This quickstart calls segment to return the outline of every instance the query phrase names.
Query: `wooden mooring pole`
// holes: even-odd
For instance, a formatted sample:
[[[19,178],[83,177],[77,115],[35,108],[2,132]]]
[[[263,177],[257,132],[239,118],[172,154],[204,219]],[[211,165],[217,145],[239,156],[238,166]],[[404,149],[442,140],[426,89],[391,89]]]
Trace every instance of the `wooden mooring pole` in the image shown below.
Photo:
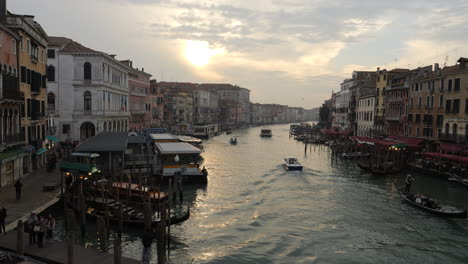
[[[116,236],[114,240],[114,264],[121,264],[122,262],[122,256],[121,241],[119,237],[120,236]]]
[[[79,201],[80,217],[81,235],[83,237],[85,236],[86,232],[86,206],[85,199],[83,193],[81,193],[79,197]]]
[[[17,254],[22,256],[23,254],[24,249],[23,242],[23,238],[24,228],[23,221],[21,220],[18,221],[17,230],[17,241],[16,252]]]
[[[74,240],[74,233],[72,232],[67,232],[67,264],[73,264],[74,262],[74,244],[73,246]]]
[[[99,243],[99,247],[102,252],[107,252],[108,249],[107,244],[107,238],[108,238],[107,234],[106,225],[104,220],[102,217],[98,216],[97,219],[97,228]]]

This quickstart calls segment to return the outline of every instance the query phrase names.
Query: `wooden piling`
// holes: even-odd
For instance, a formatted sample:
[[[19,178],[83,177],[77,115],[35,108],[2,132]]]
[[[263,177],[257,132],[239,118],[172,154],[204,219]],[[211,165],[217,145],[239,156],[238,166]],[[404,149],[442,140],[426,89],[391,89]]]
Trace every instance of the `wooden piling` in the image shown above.
[[[118,238],[120,239],[122,238],[123,226],[123,207],[121,203],[120,204],[119,206],[119,210],[118,214],[119,212],[118,218],[119,216],[118,225]]]
[[[107,237],[108,239],[107,232],[105,222],[103,218],[99,216],[97,218],[97,227],[99,243],[99,247],[102,252],[107,252]]]
[[[144,205],[144,225],[145,231],[150,230],[151,230],[152,224],[152,215],[151,204],[150,202],[146,202]]]
[[[84,237],[86,233],[86,205],[84,195],[81,193],[79,197],[79,201],[80,219],[81,233],[82,237]]]
[[[74,262],[74,247],[73,243],[74,237],[74,233],[72,232],[68,232],[67,235],[67,264],[73,264]]]
[[[121,264],[122,262],[122,253],[121,244],[121,240],[118,235],[114,240],[114,264]]]
[[[19,255],[23,255],[24,247],[23,241],[24,225],[22,220],[19,220],[17,226],[17,240],[16,253]]]
[[[157,258],[158,264],[165,264],[166,262],[166,248],[165,225],[161,222],[157,224],[156,228],[156,232],[157,252]]]

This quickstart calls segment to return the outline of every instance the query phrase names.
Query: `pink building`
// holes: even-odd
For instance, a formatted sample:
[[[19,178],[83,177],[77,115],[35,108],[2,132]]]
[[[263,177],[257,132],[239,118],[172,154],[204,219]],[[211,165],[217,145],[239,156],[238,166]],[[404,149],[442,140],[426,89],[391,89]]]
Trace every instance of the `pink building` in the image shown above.
[[[152,75],[148,73],[144,72],[144,67],[140,70],[137,68],[133,68],[133,62],[129,60],[121,61],[121,62],[132,69],[128,72],[129,95],[129,99],[130,121],[129,127],[130,131],[141,131],[145,129],[151,127],[151,121],[152,117],[151,112],[151,102],[149,97],[150,91],[150,79]]]

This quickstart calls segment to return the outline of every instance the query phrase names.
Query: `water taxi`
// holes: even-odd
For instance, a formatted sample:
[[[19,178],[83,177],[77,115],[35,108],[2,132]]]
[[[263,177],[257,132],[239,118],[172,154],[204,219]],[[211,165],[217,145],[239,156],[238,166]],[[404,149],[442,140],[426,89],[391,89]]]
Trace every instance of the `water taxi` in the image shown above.
[[[237,138],[231,138],[230,140],[230,144],[234,144],[233,145],[237,144]]]
[[[262,129],[260,135],[262,137],[272,137],[272,133],[271,129]]]
[[[302,171],[303,167],[299,162],[297,158],[291,157],[286,157],[284,158],[284,162],[283,164],[286,170],[291,171]]]

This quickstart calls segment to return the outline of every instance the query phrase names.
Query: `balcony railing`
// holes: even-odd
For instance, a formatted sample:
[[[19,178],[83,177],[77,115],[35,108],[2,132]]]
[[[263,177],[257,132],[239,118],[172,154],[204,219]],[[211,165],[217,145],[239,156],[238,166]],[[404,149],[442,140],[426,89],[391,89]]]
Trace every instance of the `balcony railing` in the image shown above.
[[[7,135],[0,136],[0,145],[5,146],[22,143],[25,141],[25,137],[24,134],[23,134],[19,133],[21,134]]]
[[[24,101],[24,94],[18,90],[10,89],[6,88],[8,89],[4,89],[3,92],[2,97],[3,95],[3,99],[9,99],[19,101]]]

